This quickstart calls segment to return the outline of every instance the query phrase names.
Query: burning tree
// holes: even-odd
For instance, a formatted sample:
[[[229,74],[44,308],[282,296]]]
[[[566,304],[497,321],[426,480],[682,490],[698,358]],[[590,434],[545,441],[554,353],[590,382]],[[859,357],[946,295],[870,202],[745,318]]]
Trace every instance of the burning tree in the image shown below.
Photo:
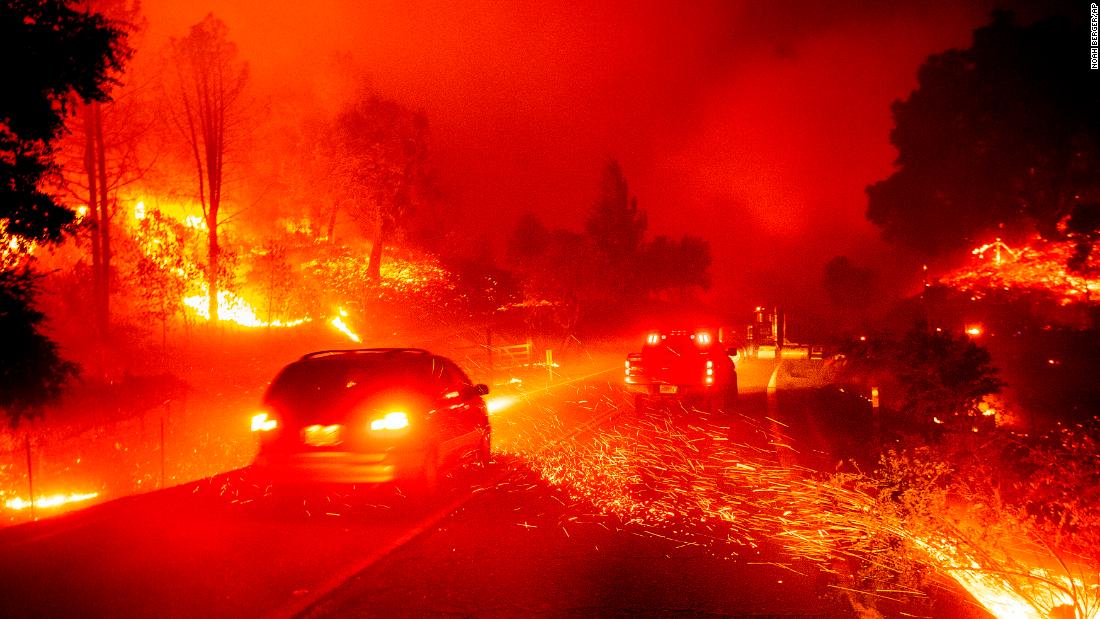
[[[428,180],[428,124],[424,114],[412,112],[395,102],[374,96],[370,96],[346,109],[338,117],[336,123],[337,149],[330,154],[333,158],[333,170],[344,182],[344,201],[350,204],[352,216],[372,238],[368,276],[379,281],[382,255],[385,245],[405,222],[417,204],[420,194]]]
[[[207,230],[208,244],[207,262],[208,308],[210,319],[216,321],[218,317],[219,274],[223,271],[219,264],[221,251],[218,234],[221,217],[226,158],[243,131],[243,95],[248,75],[247,66],[238,60],[236,46],[228,40],[228,28],[210,13],[199,23],[193,26],[186,37],[171,41],[171,60],[175,69],[172,102],[173,119],[184,137],[190,151],[198,185],[198,196]]]
[[[1082,241],[1094,240],[1097,227],[1096,204],[1100,194],[1100,119],[1100,82],[1081,59],[1086,52],[1078,46],[1089,38],[1083,12],[1068,17],[1052,17],[1026,26],[1015,23],[1011,12],[994,12],[992,23],[975,31],[972,47],[931,56],[918,72],[919,87],[905,100],[893,104],[895,124],[890,141],[898,148],[897,169],[890,177],[868,187],[867,218],[881,228],[886,238],[930,254],[965,249],[994,231],[1013,240],[1036,229],[1048,240],[1069,236]],[[1088,251],[1075,259],[1080,265]],[[1076,225],[1065,228],[1067,217]]]

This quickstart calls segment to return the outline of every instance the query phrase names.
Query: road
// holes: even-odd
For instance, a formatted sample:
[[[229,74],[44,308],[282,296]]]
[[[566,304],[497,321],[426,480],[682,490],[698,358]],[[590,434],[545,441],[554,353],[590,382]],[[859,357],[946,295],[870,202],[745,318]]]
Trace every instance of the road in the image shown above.
[[[0,616],[242,617],[456,615],[494,616],[569,615],[722,615],[845,616],[832,576],[785,554],[755,526],[750,502],[737,513],[719,512],[711,498],[736,492],[750,497],[755,488],[730,489],[721,472],[705,468],[708,455],[741,448],[781,463],[827,462],[832,456],[826,436],[810,423],[786,424],[815,405],[800,398],[768,398],[766,387],[775,366],[763,363],[742,369],[742,410],[732,415],[669,408],[639,419],[618,385],[620,366],[598,368],[573,382],[514,394],[493,416],[497,460],[488,473],[460,472],[433,501],[417,504],[386,490],[321,489],[307,495],[275,492],[251,483],[243,470],[171,489],[111,502],[76,513],[0,531]]]

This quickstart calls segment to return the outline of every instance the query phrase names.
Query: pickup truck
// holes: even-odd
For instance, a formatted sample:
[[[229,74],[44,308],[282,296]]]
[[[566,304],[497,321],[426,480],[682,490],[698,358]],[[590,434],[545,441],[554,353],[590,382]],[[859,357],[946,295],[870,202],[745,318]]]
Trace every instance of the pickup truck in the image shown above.
[[[674,329],[648,332],[641,352],[629,353],[625,363],[625,382],[627,389],[635,394],[635,406],[638,411],[644,410],[649,404],[672,400],[687,403],[700,403],[709,412],[719,402],[725,411],[731,412],[737,403],[737,376],[734,358],[737,353],[736,349],[724,349],[711,330],[703,329]]]

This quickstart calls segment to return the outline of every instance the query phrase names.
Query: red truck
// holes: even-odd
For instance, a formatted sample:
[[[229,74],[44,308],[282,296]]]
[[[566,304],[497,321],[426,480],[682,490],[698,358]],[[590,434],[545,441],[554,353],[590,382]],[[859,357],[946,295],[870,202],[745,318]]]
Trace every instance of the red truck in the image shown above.
[[[737,401],[737,375],[734,360],[736,349],[725,349],[711,329],[673,329],[648,332],[641,352],[629,353],[625,365],[625,382],[628,390],[634,392],[636,409],[640,411],[651,403],[666,400],[701,403],[709,412],[718,403],[728,412],[733,410]]]

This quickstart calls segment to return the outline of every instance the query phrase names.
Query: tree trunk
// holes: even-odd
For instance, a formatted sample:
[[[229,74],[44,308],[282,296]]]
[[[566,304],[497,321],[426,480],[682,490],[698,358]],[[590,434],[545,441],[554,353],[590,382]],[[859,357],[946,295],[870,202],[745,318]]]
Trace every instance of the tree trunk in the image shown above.
[[[107,175],[103,165],[104,158],[102,151],[103,143],[99,103],[88,103],[85,107],[85,125],[84,169],[88,177],[88,218],[90,223],[91,259],[91,307],[92,325],[100,342],[106,342],[108,338],[107,326],[108,318],[106,301],[109,295],[108,280],[104,274],[108,273],[107,258],[103,252],[103,238],[109,224],[106,217]]]
[[[96,116],[91,108],[91,104],[87,104],[84,108],[84,169],[88,176],[88,218],[90,231],[89,236],[91,243],[91,310],[97,334],[102,335],[99,330],[101,322],[99,316],[99,300],[100,276],[102,269],[100,265],[101,257],[99,253],[99,208],[97,204],[99,197],[99,178],[96,172]]]
[[[211,322],[215,322],[219,319],[218,308],[218,267],[219,247],[216,229],[216,225],[211,225],[208,221],[208,271],[207,278],[209,294],[208,301],[208,309]],[[211,219],[216,222],[216,216],[212,216]],[[212,215],[215,211],[211,208]]]
[[[333,204],[328,224],[327,237],[330,244],[335,244],[335,228],[339,203],[338,201]]]
[[[111,216],[109,205],[104,136],[101,103],[95,101],[92,105],[95,118],[95,138],[99,179],[99,217],[98,236],[101,247],[100,280],[99,317],[101,321],[100,328],[104,343],[110,341],[110,277],[111,249],[110,236]]]
[[[379,216],[379,221],[376,228],[374,242],[372,246],[369,259],[367,276],[376,281],[380,280],[380,265],[382,257],[384,241],[384,227],[381,216]]]

